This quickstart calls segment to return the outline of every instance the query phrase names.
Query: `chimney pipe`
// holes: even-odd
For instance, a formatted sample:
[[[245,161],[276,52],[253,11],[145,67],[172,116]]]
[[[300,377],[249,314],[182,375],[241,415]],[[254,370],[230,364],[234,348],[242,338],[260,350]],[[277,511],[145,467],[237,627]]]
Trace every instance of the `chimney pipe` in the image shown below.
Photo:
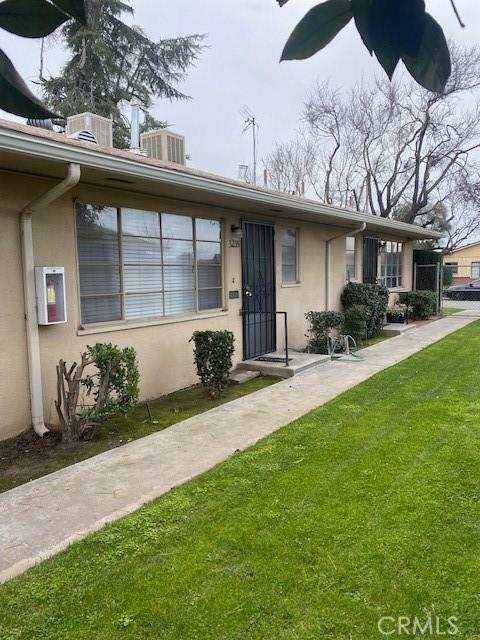
[[[135,97],[130,101],[131,111],[131,137],[130,146],[132,150],[139,149],[140,145],[140,101]]]

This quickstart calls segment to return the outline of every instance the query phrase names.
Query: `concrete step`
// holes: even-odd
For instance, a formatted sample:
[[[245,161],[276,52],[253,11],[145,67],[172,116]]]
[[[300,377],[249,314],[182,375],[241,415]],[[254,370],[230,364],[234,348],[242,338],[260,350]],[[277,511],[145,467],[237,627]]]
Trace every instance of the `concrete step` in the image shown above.
[[[387,323],[383,327],[382,331],[382,335],[390,337],[400,335],[408,331],[416,328],[415,324],[388,323]]]
[[[260,371],[240,370],[236,369],[231,373],[230,378],[231,382],[238,384],[242,384],[254,379],[261,375]]]
[[[271,375],[286,378],[292,377],[298,373],[319,365],[330,360],[329,355],[302,353],[304,352],[289,351],[289,362],[286,366],[284,362],[272,362],[253,359],[244,361],[238,364],[237,368],[243,370],[260,372],[264,375]],[[281,358],[285,358],[285,352],[275,352],[266,355],[266,357]]]

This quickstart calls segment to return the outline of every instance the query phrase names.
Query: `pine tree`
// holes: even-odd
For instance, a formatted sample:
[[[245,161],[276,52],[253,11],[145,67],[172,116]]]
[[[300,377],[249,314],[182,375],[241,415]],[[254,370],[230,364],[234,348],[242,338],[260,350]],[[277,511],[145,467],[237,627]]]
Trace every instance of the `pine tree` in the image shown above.
[[[120,148],[129,147],[129,128],[120,108],[134,97],[140,101],[144,109],[148,110],[154,99],[162,97],[172,100],[184,100],[189,98],[176,87],[184,78],[188,68],[198,56],[202,48],[202,36],[197,34],[152,42],[139,27],[126,25],[121,18],[133,15],[133,9],[128,3],[117,0],[86,0],[89,27],[77,22],[69,22],[62,28],[62,38],[71,55],[58,77],[41,78],[45,102],[54,111],[64,117],[86,111],[114,119],[114,145]]]

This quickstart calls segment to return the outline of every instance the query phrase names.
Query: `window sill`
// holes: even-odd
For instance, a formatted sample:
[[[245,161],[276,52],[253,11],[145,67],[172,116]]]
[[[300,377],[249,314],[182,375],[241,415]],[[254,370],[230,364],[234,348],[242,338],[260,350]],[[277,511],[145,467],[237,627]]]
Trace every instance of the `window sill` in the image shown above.
[[[77,331],[78,336],[90,335],[144,328],[155,326],[167,325],[188,322],[196,321],[218,317],[226,317],[230,312],[226,309],[209,312],[178,316],[170,316],[161,318],[157,318],[139,321],[134,320],[130,321],[121,321],[114,323],[110,323],[81,326]]]
[[[290,283],[283,283],[281,284],[281,288],[292,288],[299,287],[303,284],[300,282],[294,282]]]
[[[410,291],[408,289],[402,286],[398,287],[393,287],[388,289],[389,293],[397,293]]]

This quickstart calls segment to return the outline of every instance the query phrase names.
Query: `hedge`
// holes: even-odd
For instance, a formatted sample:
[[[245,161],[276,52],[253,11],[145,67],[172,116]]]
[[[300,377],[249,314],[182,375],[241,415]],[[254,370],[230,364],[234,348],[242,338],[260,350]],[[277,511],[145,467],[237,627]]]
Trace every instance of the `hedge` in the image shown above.
[[[345,309],[355,305],[359,305],[366,308],[369,316],[367,320],[367,337],[370,338],[380,335],[384,322],[385,315],[388,303],[389,295],[387,288],[381,285],[364,283],[358,283],[350,282],[345,287],[341,297],[341,302]]]
[[[425,290],[420,290],[413,292],[403,292],[399,294],[400,302],[409,306],[412,310],[413,318],[419,320],[428,318],[436,313],[437,307],[437,297],[435,291]]]
[[[226,330],[218,331],[209,330],[205,331],[195,331],[190,341],[194,341],[194,362],[202,385],[208,394],[213,398],[220,396],[229,383],[229,373],[232,366],[232,358],[234,351],[234,336],[232,332]]]
[[[305,316],[309,324],[307,335],[308,340],[307,351],[311,353],[328,354],[328,338],[331,334],[332,330],[336,330],[341,331],[343,327],[344,317],[342,313],[331,311],[315,312],[317,311],[309,311]]]

